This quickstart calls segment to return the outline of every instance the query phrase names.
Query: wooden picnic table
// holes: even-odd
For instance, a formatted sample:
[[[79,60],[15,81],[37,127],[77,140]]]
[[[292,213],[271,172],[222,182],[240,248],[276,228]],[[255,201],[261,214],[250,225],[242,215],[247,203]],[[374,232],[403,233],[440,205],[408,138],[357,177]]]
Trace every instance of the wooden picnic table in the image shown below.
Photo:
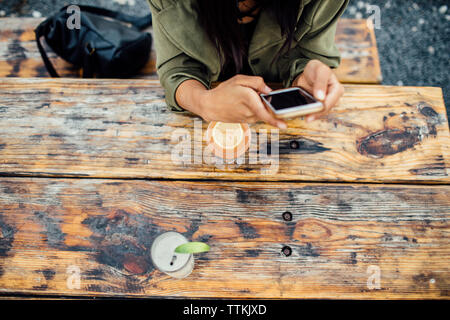
[[[2,78],[0,82],[0,295],[41,295],[74,296],[263,298],[334,298],[369,299],[400,298],[450,299],[450,137],[441,88],[347,85],[345,95],[333,112],[310,124],[301,119],[289,121],[289,129],[280,131],[261,123],[252,125],[252,146],[241,163],[216,163],[207,150],[204,134],[207,124],[192,114],[170,112],[164,102],[164,92],[157,80],[107,80]],[[157,235],[171,230],[180,232],[190,240],[208,242],[212,251],[196,255],[194,272],[186,279],[174,279],[155,269],[150,258],[150,246]],[[80,272],[79,286],[67,285],[74,269]],[[380,287],[370,285],[374,275],[380,276]],[[281,252],[287,247],[292,252],[287,256]]]
[[[336,37],[336,43],[341,53],[342,59],[341,65],[336,71],[337,76],[342,83],[358,83],[377,84],[381,83],[382,78],[374,28],[370,20],[360,19],[341,19],[338,25]],[[36,44],[34,30],[44,18],[0,18],[0,77],[49,77]],[[59,74],[63,77],[81,77],[81,71],[57,56],[48,46],[49,57]],[[156,70],[156,52],[152,51],[150,59],[137,78],[150,79],[157,79]],[[147,31],[152,32],[151,27]]]

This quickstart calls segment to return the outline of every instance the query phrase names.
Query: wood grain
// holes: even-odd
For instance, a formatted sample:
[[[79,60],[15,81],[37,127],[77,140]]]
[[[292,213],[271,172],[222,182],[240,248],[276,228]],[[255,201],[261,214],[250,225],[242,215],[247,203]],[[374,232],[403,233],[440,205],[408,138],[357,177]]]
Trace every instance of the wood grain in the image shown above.
[[[336,40],[343,57],[341,65],[337,70],[338,78],[345,83],[381,83],[381,75],[374,31],[365,20],[342,19],[339,23]],[[44,18],[0,18],[0,77],[49,77],[35,43],[34,29]],[[64,77],[80,77],[81,71],[57,56],[48,46],[47,51],[59,74]],[[156,53],[152,51],[151,58],[140,74],[135,78],[152,79],[157,79],[156,70]],[[147,31],[152,32],[151,28]]]
[[[336,36],[336,43],[341,53],[341,57],[342,61],[340,66],[336,70],[336,74],[339,80],[344,83],[375,84],[380,84],[382,81],[382,76],[378,51],[375,34],[374,27],[372,20],[356,19],[341,19],[338,25]]]
[[[49,294],[69,296],[142,296],[257,298],[331,298],[344,299],[431,298],[450,299],[450,240],[450,186],[371,185],[351,184],[248,183],[133,181],[84,179],[0,178],[0,294]],[[158,234],[171,230],[178,231],[191,240],[208,242],[212,251],[197,255],[194,272],[184,280],[173,279],[155,269],[148,254],[153,240]],[[67,288],[69,266],[80,267],[80,288]],[[380,289],[370,289],[367,285],[370,268],[380,268]],[[288,258],[280,253],[285,245],[293,250]],[[283,221],[282,214],[286,211],[292,212],[292,221]]]
[[[277,131],[263,124],[252,125],[253,134],[252,145],[242,164],[218,164],[207,148],[204,135],[207,125],[194,115],[169,112],[164,101],[164,92],[157,81],[139,80],[25,79],[5,78],[0,81],[0,175],[129,178],[203,179],[295,181],[405,182],[416,183],[448,183],[450,138],[441,88],[364,86],[347,86],[345,95],[338,106],[328,115],[311,123],[298,119],[290,121],[288,130]],[[264,144],[263,129],[269,131],[269,144]],[[264,156],[267,151],[271,152],[273,146],[276,153]],[[275,146],[279,144],[278,156]]]

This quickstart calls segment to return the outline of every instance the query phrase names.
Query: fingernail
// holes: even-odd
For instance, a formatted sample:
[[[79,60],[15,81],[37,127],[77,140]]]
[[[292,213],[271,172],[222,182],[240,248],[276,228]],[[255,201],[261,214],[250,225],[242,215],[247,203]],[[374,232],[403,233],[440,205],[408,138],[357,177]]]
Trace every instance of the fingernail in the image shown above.
[[[278,127],[281,129],[287,129],[287,127],[286,123],[280,122],[279,124],[278,122]]]
[[[320,100],[324,100],[325,99],[325,95],[324,91],[320,90],[318,92],[317,90],[316,97],[316,98]]]
[[[266,85],[265,88],[265,92],[269,93],[270,91],[271,93],[272,89]]]
[[[314,116],[311,116],[307,117],[307,122],[311,122],[314,121],[315,117],[314,119]]]

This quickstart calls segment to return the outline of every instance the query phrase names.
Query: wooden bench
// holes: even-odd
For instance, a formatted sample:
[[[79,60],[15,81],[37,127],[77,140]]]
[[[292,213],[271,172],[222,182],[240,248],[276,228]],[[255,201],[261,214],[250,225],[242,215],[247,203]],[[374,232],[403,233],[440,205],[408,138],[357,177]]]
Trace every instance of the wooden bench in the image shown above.
[[[339,79],[345,83],[359,83],[376,84],[382,81],[374,30],[372,24],[362,20],[342,19],[339,24],[337,34],[337,44],[342,54],[342,64],[336,71]],[[0,18],[0,77],[49,77],[35,43],[34,28],[44,19],[28,18]],[[65,61],[57,57],[54,53],[50,53],[51,60],[62,77],[79,77],[81,72]],[[138,78],[149,79],[157,79],[155,62],[157,57],[153,51],[150,60]]]
[[[399,87],[348,85],[342,101],[329,115],[311,123],[299,119],[290,121],[288,130],[278,131],[262,124],[252,125],[255,138],[243,164],[212,164],[210,156],[197,152],[206,145],[201,131],[208,126],[193,115],[170,113],[163,100],[163,90],[157,81],[143,80],[22,79],[0,79],[0,295],[37,295],[143,297],[300,298],[403,299],[421,298],[449,299],[450,295],[450,209],[450,138],[442,92],[439,88]],[[149,257],[150,246],[157,235],[168,230],[178,231],[191,240],[208,242],[212,251],[198,255],[193,273],[183,280],[173,279],[155,269]],[[275,171],[260,158],[277,143],[280,152],[269,154],[280,163]],[[73,267],[80,269],[80,287],[67,287],[67,280]],[[182,141],[197,145],[181,163],[178,157]],[[380,274],[380,287],[367,285],[373,272]],[[289,257],[280,253],[286,245],[293,251]],[[264,129],[268,130],[269,146],[265,145]],[[292,214],[292,221],[281,216],[288,211]],[[249,161],[257,153],[257,162]]]

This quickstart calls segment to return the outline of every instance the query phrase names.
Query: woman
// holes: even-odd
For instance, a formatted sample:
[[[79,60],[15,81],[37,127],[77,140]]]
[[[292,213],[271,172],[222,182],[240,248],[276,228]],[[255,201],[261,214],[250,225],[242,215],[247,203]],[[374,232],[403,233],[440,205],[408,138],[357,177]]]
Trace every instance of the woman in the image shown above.
[[[340,61],[339,53],[334,44],[336,25],[349,0],[179,0],[149,0],[152,12],[158,74],[166,93],[167,104],[174,110],[187,110],[197,114],[207,121],[252,123],[260,120],[280,128],[286,128],[286,122],[275,118],[264,106],[258,94],[271,92],[266,82],[282,82],[285,87],[300,86],[312,93],[317,99],[323,101],[327,112],[337,103],[344,90],[331,69],[337,67]],[[211,82],[222,81],[216,88],[210,90]],[[317,114],[308,116],[310,122],[321,115]]]

